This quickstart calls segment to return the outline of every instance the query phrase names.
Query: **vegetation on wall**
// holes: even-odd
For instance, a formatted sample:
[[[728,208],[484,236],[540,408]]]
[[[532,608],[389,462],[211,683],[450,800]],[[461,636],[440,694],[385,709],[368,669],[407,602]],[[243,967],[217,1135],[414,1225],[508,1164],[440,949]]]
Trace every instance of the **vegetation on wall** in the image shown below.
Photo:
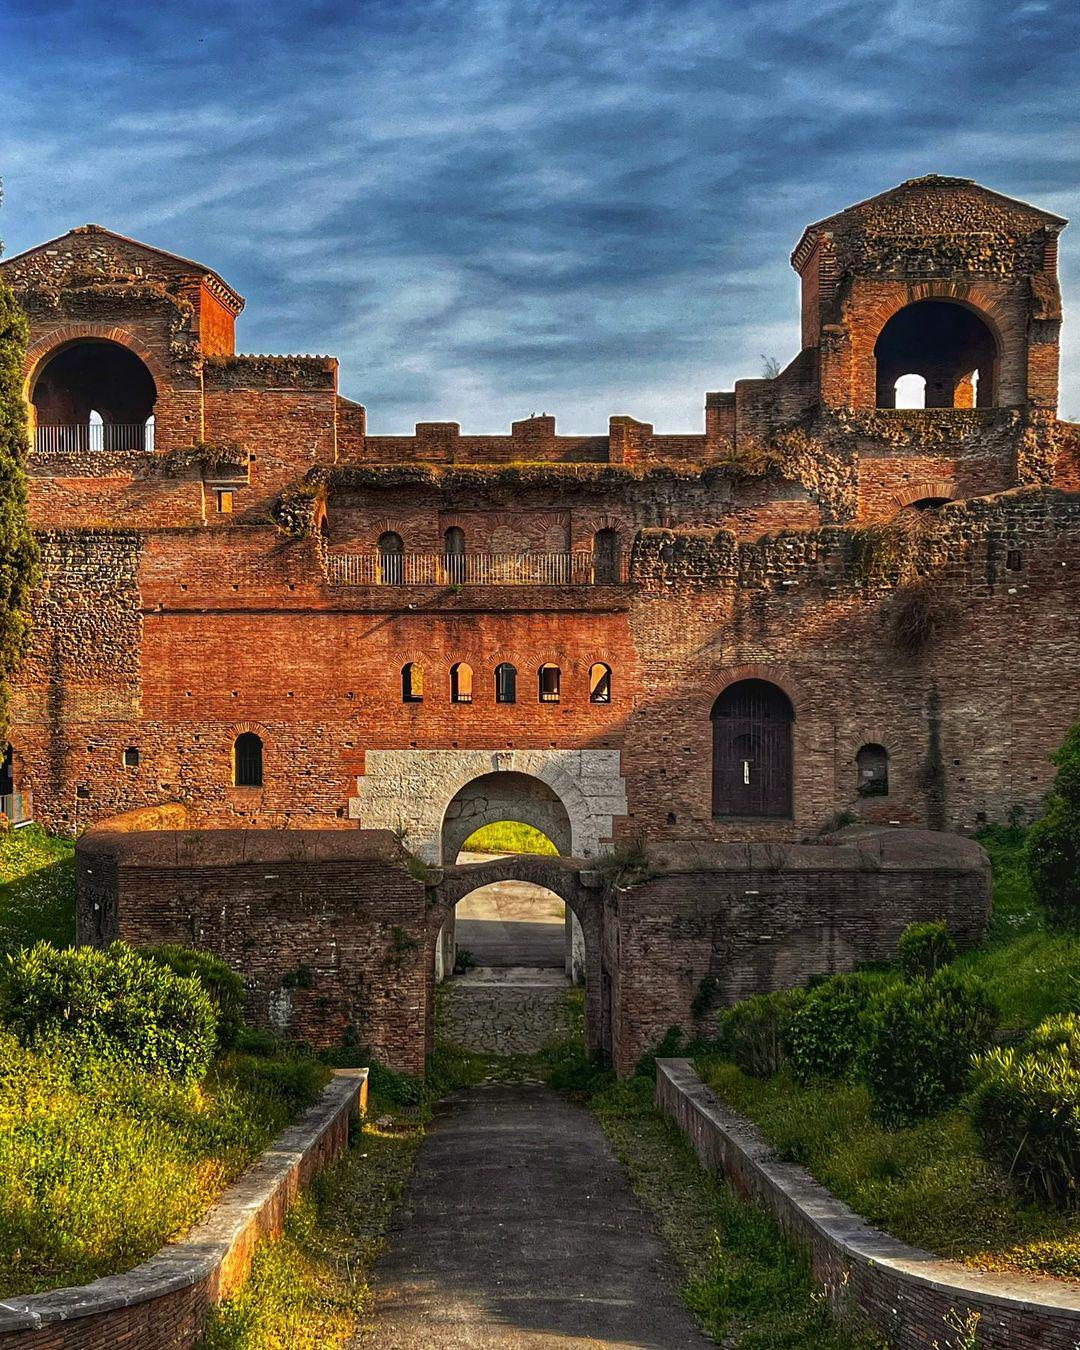
[[[17,304],[9,287],[0,279],[0,748],[6,743],[8,719],[8,679],[26,648],[29,631],[29,597],[37,576],[37,551],[28,521],[26,463],[28,446],[26,410],[23,392],[23,375],[29,329],[27,319]]]

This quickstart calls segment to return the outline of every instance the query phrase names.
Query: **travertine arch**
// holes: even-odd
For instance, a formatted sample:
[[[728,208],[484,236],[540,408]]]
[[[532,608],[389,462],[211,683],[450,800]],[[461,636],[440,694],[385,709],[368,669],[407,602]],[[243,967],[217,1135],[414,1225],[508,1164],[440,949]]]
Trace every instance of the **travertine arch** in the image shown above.
[[[368,750],[365,760],[365,775],[358,780],[358,796],[350,801],[350,814],[365,828],[384,828],[397,832],[410,850],[429,864],[441,861],[444,819],[447,807],[467,784],[486,775],[507,772],[538,778],[557,796],[569,820],[569,848],[574,857],[591,858],[610,850],[614,819],[627,813],[626,794],[618,750],[496,749],[459,750]]]

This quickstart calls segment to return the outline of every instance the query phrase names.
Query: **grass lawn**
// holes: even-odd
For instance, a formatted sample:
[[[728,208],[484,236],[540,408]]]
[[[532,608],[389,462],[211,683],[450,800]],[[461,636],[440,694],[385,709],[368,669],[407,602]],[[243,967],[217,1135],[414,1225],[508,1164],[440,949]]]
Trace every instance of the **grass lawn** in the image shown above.
[[[554,844],[540,831],[526,824],[510,821],[504,821],[481,827],[468,838],[463,846],[464,851],[495,854],[510,853],[526,853],[548,855],[557,855],[558,851]]]
[[[747,1077],[732,1065],[705,1055],[698,1060],[698,1071],[724,1101],[756,1122],[780,1156],[803,1165],[832,1192],[872,1222],[910,1243],[983,1269],[1016,1269],[1074,1279],[1080,1278],[1080,1217],[1023,1203],[1002,1171],[983,1159],[969,1116],[959,1108],[913,1126],[886,1130],[874,1120],[867,1091],[859,1085],[798,1086],[786,1071],[764,1081]],[[1022,832],[995,828],[980,836],[994,865],[994,916],[986,945],[959,958],[955,965],[984,979],[1001,1008],[1003,1036],[1016,1037],[1050,1014],[1080,1008],[1080,937],[1046,931],[1043,915],[1030,893],[1022,858]]]
[[[330,1071],[313,1059],[281,1052],[269,1058],[232,1054],[220,1059],[203,1082],[185,1087],[166,1076],[19,1047],[13,1036],[0,1034],[0,1298],[82,1283],[102,1275],[128,1270],[154,1253],[165,1240],[193,1226],[228,1183],[318,1094]]]
[[[29,825],[17,830],[11,829],[0,834],[0,955],[46,940],[58,946],[71,946],[75,938],[75,895],[74,840],[47,835],[38,825]]]

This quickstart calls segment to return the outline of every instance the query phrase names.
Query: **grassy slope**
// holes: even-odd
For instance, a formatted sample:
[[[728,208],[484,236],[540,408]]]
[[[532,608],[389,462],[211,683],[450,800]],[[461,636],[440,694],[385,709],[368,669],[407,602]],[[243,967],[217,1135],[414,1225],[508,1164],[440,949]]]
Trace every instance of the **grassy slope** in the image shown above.
[[[873,1120],[868,1097],[862,1086],[798,1087],[785,1073],[765,1082],[747,1078],[732,1066],[704,1058],[698,1066],[712,1087],[735,1109],[753,1118],[780,1155],[801,1163],[858,1212],[907,1241],[983,1268],[1014,1268],[1080,1279],[1080,1219],[1021,1204],[1001,1173],[982,1159],[971,1123],[963,1111],[955,1110],[913,1127],[886,1131]],[[994,917],[986,946],[963,956],[957,964],[987,980],[1001,1007],[1003,1026],[1012,1034],[1032,1026],[1050,1013],[1075,1006],[1080,989],[1080,937],[1046,932],[1041,912],[1031,896],[1022,862],[1022,834],[995,828],[980,836],[994,863]]]
[[[634,1190],[654,1216],[659,1231],[685,1275],[683,1297],[705,1333],[732,1350],[867,1350],[882,1343],[857,1329],[838,1325],[811,1277],[805,1257],[786,1240],[766,1212],[740,1199],[723,1181],[704,1171],[681,1133],[653,1107],[653,1083],[636,1078],[603,1091],[592,1099],[591,1107],[630,1177]]]
[[[558,851],[552,842],[538,830],[526,824],[512,821],[504,821],[481,827],[468,838],[463,846],[464,851],[483,853],[528,853],[548,855],[557,855]]]
[[[35,824],[0,834],[0,954],[43,940],[62,946],[72,945],[75,937],[75,897],[74,840],[49,836]]]

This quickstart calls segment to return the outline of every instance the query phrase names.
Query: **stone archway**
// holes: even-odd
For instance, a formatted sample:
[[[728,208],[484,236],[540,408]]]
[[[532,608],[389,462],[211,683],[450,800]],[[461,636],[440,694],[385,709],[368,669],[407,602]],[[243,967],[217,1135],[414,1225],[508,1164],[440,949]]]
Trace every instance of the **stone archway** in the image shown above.
[[[513,821],[532,826],[546,836],[562,856],[572,855],[572,829],[569,814],[557,792],[541,779],[514,770],[492,772],[471,780],[458,791],[447,805],[441,830],[441,859],[446,864],[455,863],[469,836],[484,826],[506,821]]]
[[[602,873],[583,868],[575,859],[537,855],[518,854],[494,858],[486,862],[449,865],[437,871],[427,889],[428,943],[425,964],[429,975],[425,1014],[427,1050],[434,1048],[434,999],[436,956],[441,932],[451,923],[457,903],[478,889],[501,881],[523,881],[542,888],[562,898],[581,935],[585,999],[586,1046],[590,1052],[602,1049],[610,1051],[611,1008],[604,1006],[603,954],[602,950],[605,883]]]
[[[368,750],[365,761],[365,773],[358,781],[358,796],[350,800],[350,816],[364,828],[392,830],[413,854],[429,864],[455,861],[443,852],[443,830],[448,807],[472,781],[506,774],[538,780],[549,792],[546,797],[537,789],[522,799],[522,809],[533,808],[554,828],[551,794],[560,802],[569,826],[569,855],[584,860],[610,851],[614,820],[627,812],[625,781],[620,773],[620,751],[607,749],[562,750]],[[529,816],[500,814],[492,819],[517,819],[534,824]],[[552,837],[543,822],[537,827]],[[553,839],[562,852],[563,844]]]

